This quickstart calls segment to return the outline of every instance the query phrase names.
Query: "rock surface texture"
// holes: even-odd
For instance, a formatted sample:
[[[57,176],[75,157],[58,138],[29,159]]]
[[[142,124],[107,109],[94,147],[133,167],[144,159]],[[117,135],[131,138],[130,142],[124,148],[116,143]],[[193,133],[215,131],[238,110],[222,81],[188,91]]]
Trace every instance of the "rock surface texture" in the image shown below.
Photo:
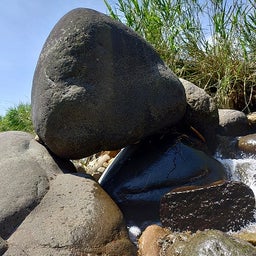
[[[209,256],[214,256],[212,255],[221,256],[256,256],[256,248],[249,244],[249,243],[217,230],[213,230],[199,231],[193,234],[189,232],[175,233],[163,228],[151,225],[142,234],[139,240],[139,256]]]
[[[23,255],[31,256],[38,255],[108,255],[127,255],[131,256],[136,254],[134,247],[128,238],[128,236],[121,212],[106,193],[100,187],[95,181],[81,177],[69,174],[58,175],[52,183],[50,189],[41,202],[18,228],[8,241],[9,248],[4,256]]]
[[[207,186],[196,187],[198,186],[182,187],[178,188],[168,193],[161,199],[160,214],[161,221],[164,227],[168,227],[174,231],[190,231],[195,232],[198,230],[215,229],[227,232],[231,230],[236,231],[250,222],[254,221],[255,200],[253,191],[246,185],[240,182],[220,181]]]
[[[105,189],[118,205],[123,212],[128,222],[136,223],[137,226],[142,222],[148,221],[153,222],[159,222],[159,206],[161,198],[172,189],[183,186],[196,185],[206,185],[222,179],[227,179],[226,171],[220,162],[201,151],[195,149],[185,144],[181,139],[171,133],[165,135],[149,137],[134,145],[131,145],[122,150],[99,180],[100,185]]]
[[[7,242],[0,237],[0,255],[3,255],[4,253],[8,248],[8,246]]]
[[[42,145],[35,141],[32,135],[24,132],[4,132],[0,134],[0,174],[1,178],[0,195],[0,236],[5,239],[9,236],[40,201],[47,192],[49,188],[50,180],[54,179],[56,175],[62,173],[62,171],[47,151]]]
[[[162,256],[166,255],[179,256],[204,256],[208,255],[239,256],[252,256],[256,255],[256,249],[247,242],[235,238],[220,231],[216,230],[205,230],[207,231],[198,232],[192,236],[186,235],[185,236],[179,235],[180,241],[177,239],[172,243],[168,241],[168,237],[164,238],[167,239],[162,243],[162,247],[159,255]],[[171,234],[169,238],[172,240],[175,236]]]
[[[185,122],[190,125],[197,129],[205,138],[208,146],[211,151],[214,152],[216,148],[216,134],[219,123],[219,119],[218,110],[213,98],[208,95],[204,90],[198,87],[192,83],[184,79],[180,78],[180,80],[184,86],[186,95],[187,103],[187,109],[186,113],[184,117]]]
[[[34,76],[32,92],[32,117],[35,131],[47,146],[57,155],[64,158],[78,159],[106,149],[119,149],[161,129],[175,124],[184,116],[186,105],[186,99],[184,89],[178,78],[166,66],[152,47],[129,28],[105,15],[89,9],[80,8],[72,11],[65,15],[56,25],[50,34],[41,52]]]
[[[250,128],[248,119],[246,115],[242,112],[237,110],[229,109],[220,109],[218,110],[219,114],[219,123],[218,134],[222,135],[223,136],[238,136],[245,135],[249,133],[251,129]]]
[[[238,140],[238,149],[242,151],[243,152],[256,155],[256,133],[240,137]]]

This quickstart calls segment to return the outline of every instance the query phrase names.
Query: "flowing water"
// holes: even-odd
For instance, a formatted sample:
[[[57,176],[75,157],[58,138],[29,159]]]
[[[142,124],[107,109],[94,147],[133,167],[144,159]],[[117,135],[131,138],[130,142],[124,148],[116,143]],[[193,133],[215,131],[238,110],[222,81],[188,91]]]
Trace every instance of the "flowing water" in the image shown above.
[[[234,156],[234,158],[223,158],[219,152],[217,152],[215,156],[216,159],[222,163],[227,171],[230,180],[243,182],[245,184],[251,188],[254,193],[256,199],[256,155],[250,155],[242,153],[239,153]],[[256,222],[253,222],[246,226],[247,227],[242,228],[242,230],[252,231],[256,232]],[[256,218],[256,209],[255,211],[255,220]]]
[[[254,193],[254,194],[256,198],[256,155],[250,155],[242,153],[233,154],[232,157],[234,158],[224,158],[221,154],[219,150],[215,155],[214,157],[224,165],[225,169],[226,169],[230,180],[239,181],[243,182],[244,183],[250,187]],[[129,225],[128,227],[130,236],[134,243],[141,233],[141,227],[140,227]],[[241,229],[243,230],[252,231],[254,231],[255,233],[256,227],[256,222],[252,223]],[[256,210],[255,212],[255,220],[256,218]]]

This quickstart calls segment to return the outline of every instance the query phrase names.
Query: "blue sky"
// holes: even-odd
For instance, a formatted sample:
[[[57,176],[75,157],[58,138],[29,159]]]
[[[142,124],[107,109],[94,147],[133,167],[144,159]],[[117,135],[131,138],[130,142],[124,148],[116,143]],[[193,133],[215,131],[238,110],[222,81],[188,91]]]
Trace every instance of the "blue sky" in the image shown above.
[[[103,0],[0,0],[0,31],[1,35],[0,46],[0,116],[3,116],[9,108],[17,105],[20,103],[30,103],[30,98],[33,75],[40,52],[46,39],[53,27],[62,16],[72,9],[79,7],[85,7],[94,9],[107,14],[107,9]],[[113,4],[115,1],[108,1]]]

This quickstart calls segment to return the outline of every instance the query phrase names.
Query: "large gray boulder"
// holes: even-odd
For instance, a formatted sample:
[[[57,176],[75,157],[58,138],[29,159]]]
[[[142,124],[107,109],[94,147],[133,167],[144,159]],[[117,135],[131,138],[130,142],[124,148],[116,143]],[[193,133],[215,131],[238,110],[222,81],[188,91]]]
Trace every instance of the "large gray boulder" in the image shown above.
[[[119,255],[129,256],[136,255],[134,245],[130,242],[122,214],[118,207],[100,186],[95,181],[70,174],[59,175],[52,183],[49,191],[40,203],[18,228],[8,241],[9,248],[5,255],[24,255],[28,256],[51,255],[106,255],[110,256]]]
[[[72,11],[65,15],[54,27],[43,47],[34,76],[32,92],[32,117],[35,131],[51,151],[61,157],[75,159],[84,157],[105,149],[118,149],[135,142],[165,127],[174,125],[184,116],[186,105],[186,99],[184,89],[178,78],[167,67],[150,45],[129,28],[105,15],[93,10],[80,8]]]
[[[194,84],[184,79],[180,78],[180,80],[184,86],[186,95],[187,103],[187,109],[186,113],[184,117],[184,121],[200,132],[204,137],[206,141],[207,145],[211,152],[214,152],[216,148],[216,134],[219,122],[218,110],[213,98],[205,92],[205,91]]]
[[[0,174],[1,178],[0,183],[0,234],[4,239],[8,238],[17,227],[41,200],[48,190],[51,180],[55,179],[56,175],[63,173],[59,166],[44,147],[36,141],[34,139],[32,135],[24,132],[4,132],[0,134]]]

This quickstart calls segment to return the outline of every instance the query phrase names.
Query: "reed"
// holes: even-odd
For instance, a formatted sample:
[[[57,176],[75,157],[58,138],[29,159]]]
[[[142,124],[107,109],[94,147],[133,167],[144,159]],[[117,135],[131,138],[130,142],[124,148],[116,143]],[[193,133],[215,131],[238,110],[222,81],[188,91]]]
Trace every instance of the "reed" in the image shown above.
[[[211,0],[207,1],[195,0],[186,1],[182,0],[118,0],[114,6],[110,4],[107,0],[104,0],[110,16],[126,24],[147,40],[156,50],[169,67],[180,77],[182,77],[194,83],[205,90],[215,98],[217,103],[220,108],[233,108],[247,112],[256,111],[256,5],[254,0],[235,0],[231,1],[225,0]]]
[[[5,116],[0,116],[0,132],[5,131],[12,131],[10,130],[17,131],[23,131],[27,132],[34,133],[34,131],[31,118],[31,108],[30,104],[20,103],[20,104],[14,107],[9,108],[7,111]]]

